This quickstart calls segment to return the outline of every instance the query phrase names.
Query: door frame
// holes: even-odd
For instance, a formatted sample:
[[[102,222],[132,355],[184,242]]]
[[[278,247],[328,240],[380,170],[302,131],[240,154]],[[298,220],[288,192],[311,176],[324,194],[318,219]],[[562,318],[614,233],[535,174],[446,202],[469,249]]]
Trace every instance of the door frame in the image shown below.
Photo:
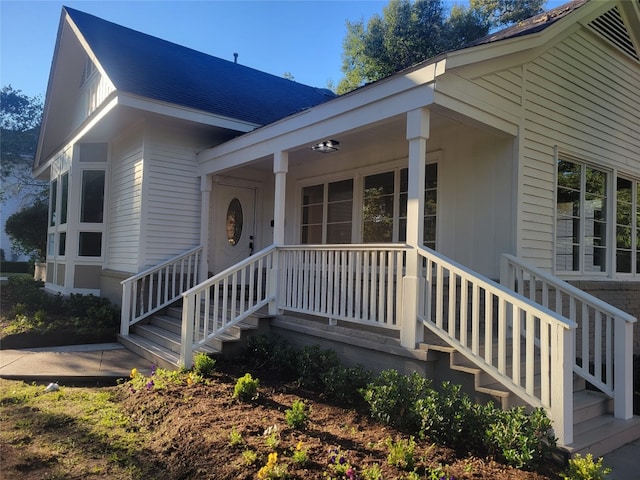
[[[220,235],[224,235],[224,232],[216,232],[216,226],[220,220],[226,213],[226,204],[222,209],[220,203],[220,187],[238,188],[242,188],[254,191],[253,220],[252,231],[254,247],[253,251],[256,252],[259,248],[260,243],[257,234],[260,223],[258,216],[258,207],[262,192],[262,182],[234,177],[215,175],[212,180],[213,188],[209,206],[210,214],[209,237],[209,247],[206,253],[209,259],[208,263],[210,267],[211,273],[215,274],[220,271],[216,259],[216,252]]]

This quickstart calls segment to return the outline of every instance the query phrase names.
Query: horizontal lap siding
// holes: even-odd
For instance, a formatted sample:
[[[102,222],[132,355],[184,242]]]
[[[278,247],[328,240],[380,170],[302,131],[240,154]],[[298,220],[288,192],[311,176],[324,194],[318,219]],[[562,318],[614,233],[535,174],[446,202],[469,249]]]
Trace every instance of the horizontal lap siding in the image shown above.
[[[184,145],[180,138],[164,132],[162,137],[156,132],[149,148],[148,181],[147,185],[148,201],[145,209],[146,265],[154,265],[200,244],[200,209],[201,203],[200,180],[197,174],[195,147],[191,145]]]
[[[522,212],[521,255],[543,268],[551,270],[553,259],[554,174],[555,170],[553,147],[558,144],[561,152],[571,153],[590,161],[601,162],[609,168],[619,168],[622,172],[640,174],[640,160],[637,153],[640,149],[640,103],[638,93],[640,78],[637,69],[587,31],[580,31],[526,66],[522,177]]]
[[[107,239],[107,264],[109,269],[134,273],[138,272],[138,260],[140,239],[141,217],[141,200],[143,167],[142,140],[141,136],[133,136],[124,141],[115,143],[112,152],[110,205],[108,218],[109,224]]]

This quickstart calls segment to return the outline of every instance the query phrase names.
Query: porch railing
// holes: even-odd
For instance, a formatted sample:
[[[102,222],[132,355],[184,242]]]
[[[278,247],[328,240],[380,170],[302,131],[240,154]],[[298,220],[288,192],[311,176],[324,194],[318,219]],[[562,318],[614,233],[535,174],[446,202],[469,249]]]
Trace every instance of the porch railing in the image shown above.
[[[120,334],[124,336],[128,335],[130,327],[141,320],[179,300],[182,293],[198,283],[198,273],[200,258],[203,248],[199,246],[166,261],[154,267],[145,270],[121,282],[123,288],[121,322]]]
[[[341,320],[394,329],[400,329],[401,297],[401,284],[406,257],[406,247],[401,245],[347,244],[343,245],[304,245],[279,247],[280,264],[280,276],[278,305],[280,309],[307,314],[323,316],[333,322]]]
[[[419,249],[419,257],[422,261],[422,282],[418,317],[428,328],[469,360],[532,406],[545,408],[554,423],[555,434],[562,444],[572,443],[573,434],[573,392],[572,388],[573,330],[577,325],[554,312],[430,250]]]
[[[218,335],[245,319],[275,299],[272,277],[276,254],[276,248],[271,246],[206,280],[183,293],[182,335],[180,361],[184,367],[191,368],[193,361],[193,352],[213,339]]]
[[[511,255],[503,255],[501,269],[501,283],[517,292],[571,320],[577,324],[575,343],[576,347],[576,357],[573,369],[578,375],[614,399],[614,417],[628,420],[633,414],[633,381],[632,376],[633,328],[636,318],[591,295],[532,266]]]

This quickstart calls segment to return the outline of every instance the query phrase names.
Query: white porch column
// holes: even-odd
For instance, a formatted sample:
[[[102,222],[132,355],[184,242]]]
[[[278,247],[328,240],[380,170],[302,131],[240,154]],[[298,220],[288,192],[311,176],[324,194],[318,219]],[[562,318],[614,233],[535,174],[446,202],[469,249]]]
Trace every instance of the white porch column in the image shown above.
[[[274,154],[274,164],[273,169],[275,178],[274,219],[273,243],[278,246],[284,244],[285,220],[286,185],[286,178],[288,171],[288,152],[279,151]]]
[[[408,348],[415,348],[417,343],[423,341],[424,326],[418,324],[417,319],[420,292],[419,259],[417,248],[423,245],[424,202],[426,150],[426,142],[429,136],[430,124],[430,112],[426,107],[407,112],[407,132],[406,136],[409,143],[408,174],[407,232],[406,239],[407,243],[411,248],[407,253],[405,278],[403,278],[402,319],[400,335],[401,344]]]
[[[200,258],[199,267],[198,283],[205,281],[208,277],[209,230],[210,228],[209,222],[210,216],[210,199],[212,184],[211,176],[207,175],[203,175],[201,178],[201,203],[200,236],[200,244],[203,248]]]
[[[285,237],[286,184],[286,178],[288,171],[288,152],[280,151],[274,154],[274,159],[273,168],[275,180],[274,191],[274,214],[273,237],[273,244],[277,246],[284,245]],[[276,250],[274,254],[272,269],[269,273],[269,295],[275,299],[269,303],[269,315],[276,315],[278,312],[278,302],[280,271],[280,253]]]

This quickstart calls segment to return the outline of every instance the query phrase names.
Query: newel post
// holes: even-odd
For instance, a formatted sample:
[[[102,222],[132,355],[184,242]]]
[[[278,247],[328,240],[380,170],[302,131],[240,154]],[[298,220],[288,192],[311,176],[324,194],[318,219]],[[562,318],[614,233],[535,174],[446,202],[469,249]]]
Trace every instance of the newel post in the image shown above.
[[[201,201],[200,224],[200,245],[203,247],[200,255],[198,269],[198,276],[196,279],[196,283],[204,282],[208,277],[209,228],[210,228],[210,201],[212,185],[212,181],[210,175],[203,175],[201,178]]]
[[[122,282],[123,289],[121,311],[121,316],[120,335],[125,336],[129,336],[129,327],[131,316],[131,299],[132,295],[131,294],[132,284],[129,282]]]
[[[194,324],[193,319],[195,315],[195,301],[196,295],[183,295],[182,326],[181,332],[180,363],[186,369],[190,369],[193,365],[193,352]]]
[[[627,420],[633,417],[633,323],[628,322],[623,319],[614,317],[614,418]]]
[[[409,181],[408,188],[407,211],[407,243],[410,248],[406,255],[406,268],[405,275],[402,280],[402,308],[400,338],[402,346],[412,349],[424,339],[424,328],[418,321],[418,312],[420,289],[420,279],[419,275],[420,259],[417,248],[422,247],[424,234],[423,229],[426,152],[426,142],[429,136],[430,126],[430,111],[425,107],[407,112],[406,131],[406,137],[409,143],[408,174]]]
[[[551,389],[551,417],[555,434],[558,438],[558,443],[566,445],[573,442],[573,367],[575,355],[575,333],[573,329],[558,325],[554,325],[551,334],[551,377],[550,381]]]
[[[273,244],[278,247],[284,245],[285,237],[286,188],[286,179],[288,171],[288,152],[280,151],[274,154],[274,158],[273,169],[275,178],[274,195]],[[276,315],[278,312],[279,296],[280,260],[280,251],[276,248],[273,254],[272,265],[269,273],[268,286],[268,294],[273,300],[269,302],[269,315]]]

